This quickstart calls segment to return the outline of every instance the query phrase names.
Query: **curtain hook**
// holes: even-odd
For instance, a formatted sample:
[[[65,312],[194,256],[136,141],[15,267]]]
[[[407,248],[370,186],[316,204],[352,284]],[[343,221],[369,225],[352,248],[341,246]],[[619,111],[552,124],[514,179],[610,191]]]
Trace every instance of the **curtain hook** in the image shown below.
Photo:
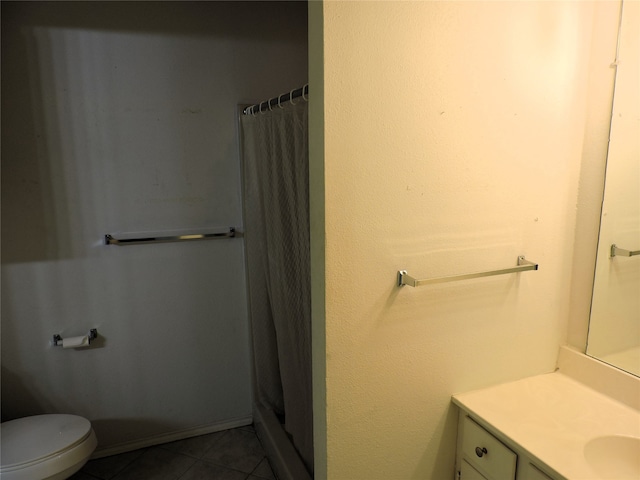
[[[262,106],[261,105],[265,102],[261,102],[259,105],[259,113],[261,114],[265,114],[266,112],[262,110]]]
[[[277,104],[280,109],[284,109],[284,108],[281,104],[281,95],[278,95],[278,102]]]
[[[267,104],[270,112],[271,110],[272,112],[271,100],[267,100]]]
[[[294,96],[293,98],[293,93],[295,89],[292,89],[290,92],[290,98],[289,100],[292,105],[296,105],[296,102],[295,104],[293,100]]]
[[[308,84],[306,84],[302,89],[302,97],[304,101],[308,102],[308,94],[307,92],[307,96],[305,96],[305,88],[309,89],[308,88]]]

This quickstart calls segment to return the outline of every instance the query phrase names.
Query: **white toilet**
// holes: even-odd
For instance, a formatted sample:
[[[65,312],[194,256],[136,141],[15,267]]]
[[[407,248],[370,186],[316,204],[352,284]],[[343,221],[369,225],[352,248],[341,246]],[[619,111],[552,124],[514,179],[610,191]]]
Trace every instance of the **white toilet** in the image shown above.
[[[75,415],[52,414],[25,417],[0,424],[0,480],[65,480],[79,470],[87,461],[97,446],[97,440],[89,420]]]

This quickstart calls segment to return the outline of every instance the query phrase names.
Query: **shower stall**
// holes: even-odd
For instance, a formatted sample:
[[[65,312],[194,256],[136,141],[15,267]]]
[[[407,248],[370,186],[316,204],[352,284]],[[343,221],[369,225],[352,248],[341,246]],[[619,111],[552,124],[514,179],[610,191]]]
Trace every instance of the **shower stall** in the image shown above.
[[[254,397],[253,412],[256,429],[269,456],[273,469],[280,480],[309,480],[313,474],[312,386],[311,368],[311,314],[310,291],[308,127],[308,86],[245,109],[240,119],[240,128],[243,169],[245,232],[249,310],[251,325],[254,371]]]

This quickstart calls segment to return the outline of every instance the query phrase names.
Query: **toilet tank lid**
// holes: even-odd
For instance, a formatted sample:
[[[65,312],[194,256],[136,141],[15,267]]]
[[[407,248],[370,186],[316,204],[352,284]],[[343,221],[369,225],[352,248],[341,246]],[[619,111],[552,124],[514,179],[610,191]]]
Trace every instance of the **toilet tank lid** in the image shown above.
[[[25,417],[1,423],[0,428],[1,467],[5,468],[41,459],[70,448],[84,440],[91,433],[91,423],[86,419],[80,416],[63,414],[48,414]]]

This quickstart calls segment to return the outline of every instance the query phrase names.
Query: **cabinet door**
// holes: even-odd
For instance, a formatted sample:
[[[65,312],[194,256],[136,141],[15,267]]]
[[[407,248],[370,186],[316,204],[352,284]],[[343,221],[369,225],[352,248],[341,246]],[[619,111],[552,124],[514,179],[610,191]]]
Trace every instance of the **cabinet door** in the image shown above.
[[[472,467],[469,463],[462,459],[461,468],[460,480],[487,480],[485,477]]]

